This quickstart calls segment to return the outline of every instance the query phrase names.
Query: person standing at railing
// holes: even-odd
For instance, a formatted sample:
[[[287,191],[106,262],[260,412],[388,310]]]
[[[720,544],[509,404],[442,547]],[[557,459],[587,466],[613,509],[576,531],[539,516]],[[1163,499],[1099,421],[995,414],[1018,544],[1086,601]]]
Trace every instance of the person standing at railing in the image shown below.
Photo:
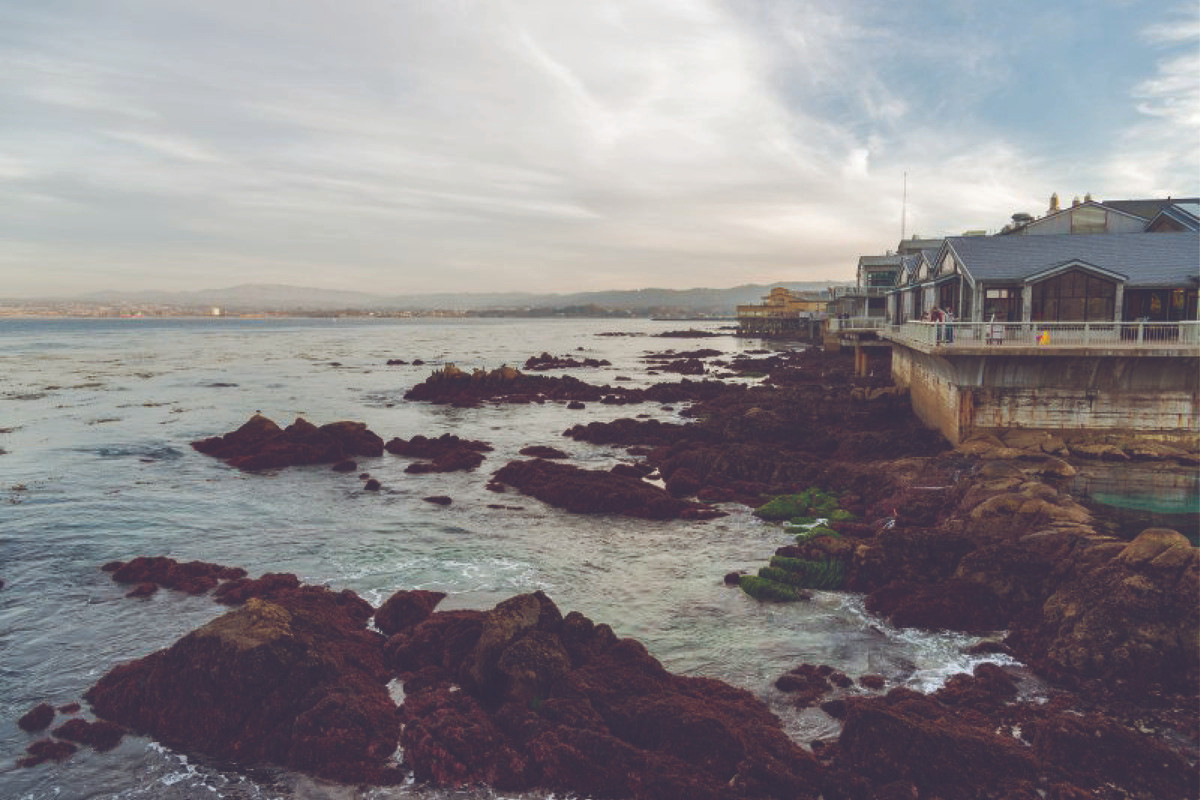
[[[953,306],[948,306],[943,313],[945,324],[945,337],[948,344],[953,343],[954,339],[954,331],[953,327],[954,319]]]
[[[943,336],[944,313],[938,306],[933,306],[930,312],[930,318],[935,327],[935,342],[939,344],[942,342]]]

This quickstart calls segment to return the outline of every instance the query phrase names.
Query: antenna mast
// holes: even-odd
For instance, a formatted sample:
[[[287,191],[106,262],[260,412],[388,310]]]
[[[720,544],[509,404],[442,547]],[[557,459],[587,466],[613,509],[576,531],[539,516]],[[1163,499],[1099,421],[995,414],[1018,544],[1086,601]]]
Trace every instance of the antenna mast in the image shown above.
[[[901,231],[901,243],[906,239],[906,214],[907,192],[907,173],[906,170],[903,174],[903,191],[902,208]]]

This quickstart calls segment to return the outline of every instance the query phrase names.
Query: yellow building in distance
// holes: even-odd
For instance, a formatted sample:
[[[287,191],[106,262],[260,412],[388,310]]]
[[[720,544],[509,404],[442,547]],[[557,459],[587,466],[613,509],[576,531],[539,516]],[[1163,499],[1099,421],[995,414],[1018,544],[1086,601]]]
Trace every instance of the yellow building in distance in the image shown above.
[[[750,336],[778,336],[793,335],[808,331],[813,321],[820,318],[826,311],[827,300],[797,294],[784,287],[775,287],[763,299],[763,304],[739,305],[737,311],[739,334]]]

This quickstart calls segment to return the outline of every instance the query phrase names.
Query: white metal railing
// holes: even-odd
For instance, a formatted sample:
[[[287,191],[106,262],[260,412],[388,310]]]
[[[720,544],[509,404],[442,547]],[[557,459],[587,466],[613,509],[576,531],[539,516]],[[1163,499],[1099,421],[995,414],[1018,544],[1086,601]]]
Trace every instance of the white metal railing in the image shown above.
[[[889,326],[885,334],[889,339],[932,347],[976,347],[980,346],[1059,347],[1200,347],[1200,322],[1192,321],[1174,322],[1000,322],[942,323],[918,321],[909,321],[897,326]]]
[[[879,330],[889,325],[885,316],[859,316],[845,318],[829,317],[829,331],[834,332],[857,330]]]
[[[846,297],[881,297],[897,289],[894,285],[888,286],[855,286],[835,287],[831,287],[828,291],[829,296],[835,299]]]

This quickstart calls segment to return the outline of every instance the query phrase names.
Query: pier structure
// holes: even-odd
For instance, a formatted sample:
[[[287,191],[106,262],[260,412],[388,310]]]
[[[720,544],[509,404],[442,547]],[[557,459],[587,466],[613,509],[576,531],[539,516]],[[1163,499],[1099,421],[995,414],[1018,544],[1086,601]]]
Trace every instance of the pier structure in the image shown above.
[[[925,423],[956,444],[974,432],[1021,428],[1060,432],[1079,431],[1115,433],[1196,447],[1200,440],[1200,321],[1159,323],[939,323],[910,321],[881,329],[878,336],[892,345],[892,380],[909,390],[914,411]]]
[[[785,287],[775,287],[763,299],[763,304],[737,305],[738,334],[744,336],[755,336],[767,338],[801,338],[814,339],[818,338],[828,299],[794,293]]]
[[[911,244],[900,258],[894,287],[886,292],[884,322],[868,314],[831,321],[826,341],[854,347],[858,374],[869,371],[872,348],[890,346],[893,380],[909,390],[915,413],[955,444],[975,431],[1014,428],[1117,433],[1200,446],[1200,202],[1195,198],[1095,202],[1089,197],[1060,209],[1055,195],[1044,217],[1020,213],[995,236],[982,231]],[[895,259],[860,258],[860,272]]]

